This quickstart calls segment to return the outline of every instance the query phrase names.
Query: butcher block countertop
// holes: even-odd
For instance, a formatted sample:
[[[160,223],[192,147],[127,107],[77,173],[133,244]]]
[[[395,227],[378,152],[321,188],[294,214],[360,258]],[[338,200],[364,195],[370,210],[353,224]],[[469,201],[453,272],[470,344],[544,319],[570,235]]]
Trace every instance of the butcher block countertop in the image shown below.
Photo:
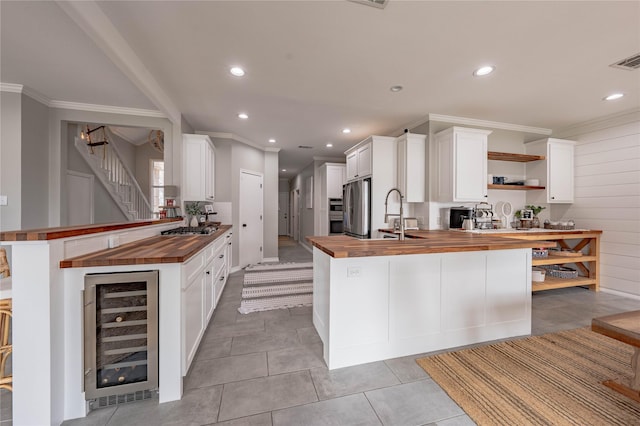
[[[50,240],[66,238],[97,233],[114,231],[145,226],[162,224],[174,222],[181,222],[183,218],[172,218],[166,219],[141,221],[117,223],[112,223],[88,225],[82,225],[63,227],[57,227],[27,230],[9,231],[0,232],[0,241],[29,241]]]
[[[131,265],[167,263],[182,263],[195,255],[230,229],[232,225],[220,225],[215,233],[208,235],[159,235],[119,246],[115,248],[106,249],[73,258],[62,260],[59,268],[89,267],[102,266]]]
[[[410,231],[412,238],[408,238],[402,241],[390,239],[370,240],[362,240],[346,236],[315,236],[307,237],[308,241],[315,247],[335,258],[340,258],[418,254],[494,250],[548,247],[556,247],[556,242],[522,240],[489,235],[472,234],[458,231],[438,230],[434,231]]]

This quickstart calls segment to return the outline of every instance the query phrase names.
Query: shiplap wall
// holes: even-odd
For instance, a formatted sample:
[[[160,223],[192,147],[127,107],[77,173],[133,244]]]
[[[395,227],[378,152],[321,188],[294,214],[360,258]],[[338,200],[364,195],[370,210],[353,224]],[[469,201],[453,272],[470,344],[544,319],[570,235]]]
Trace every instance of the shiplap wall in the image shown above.
[[[570,138],[577,141],[575,153],[575,202],[563,214],[563,219],[574,219],[580,228],[603,229],[601,240],[601,264],[600,268],[601,288],[640,297],[640,120],[635,122],[581,134]]]

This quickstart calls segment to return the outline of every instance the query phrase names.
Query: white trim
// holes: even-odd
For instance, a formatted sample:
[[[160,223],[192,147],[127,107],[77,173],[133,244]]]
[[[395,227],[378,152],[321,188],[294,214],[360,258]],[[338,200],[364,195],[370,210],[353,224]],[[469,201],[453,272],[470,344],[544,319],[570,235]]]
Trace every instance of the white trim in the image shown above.
[[[337,163],[341,164],[345,164],[346,160],[345,157],[328,157],[318,156],[314,156],[312,157],[314,161],[323,161]]]
[[[217,132],[203,131],[195,131],[195,134],[207,135],[212,138],[227,139],[243,143],[245,144],[264,151],[266,147],[260,145],[254,142],[232,133]]]
[[[619,291],[600,286],[600,291],[604,292],[602,293],[607,293],[615,295],[629,298],[637,300],[640,300],[640,295],[636,295],[629,293]]]
[[[156,110],[151,110],[134,108],[110,106],[104,105],[80,103],[76,102],[60,101],[53,100],[48,103],[51,108],[97,112],[141,116],[160,118],[169,118],[163,112]]]
[[[279,262],[279,257],[272,257],[270,258],[263,258],[262,262]]]
[[[428,116],[428,121],[441,122],[464,125],[467,125],[479,127],[485,127],[495,129],[514,131],[518,132],[538,134],[548,136],[552,134],[552,129],[534,127],[515,124],[505,123],[469,118],[459,117],[437,114],[430,114]]]
[[[2,92],[17,93],[22,93],[23,91],[24,86],[19,84],[5,83],[0,83],[0,91]]]
[[[281,149],[282,148],[266,147],[264,149],[265,152],[273,152],[278,153]]]
[[[554,137],[563,138],[571,138],[583,134],[605,129],[608,128],[623,125],[640,120],[640,108],[633,108],[635,109],[627,110],[622,112],[600,117],[563,128],[554,133]]]

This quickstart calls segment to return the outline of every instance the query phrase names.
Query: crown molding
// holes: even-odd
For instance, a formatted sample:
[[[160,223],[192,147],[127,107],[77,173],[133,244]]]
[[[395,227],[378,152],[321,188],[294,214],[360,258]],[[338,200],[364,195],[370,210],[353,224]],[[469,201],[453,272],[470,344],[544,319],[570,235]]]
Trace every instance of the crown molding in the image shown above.
[[[314,156],[312,157],[314,161],[322,161],[338,163],[345,163],[345,161],[346,161],[344,157],[338,157],[318,156]]]
[[[437,114],[430,114],[428,116],[428,121],[440,122],[481,127],[526,133],[537,134],[545,136],[551,135],[552,131],[551,129],[527,126],[522,125],[498,122],[478,119],[459,117]]]
[[[278,153],[281,149],[282,148],[266,147],[264,149],[265,152],[273,152]]]
[[[583,134],[618,126],[640,121],[640,108],[632,108],[634,109],[627,110],[586,121],[562,128],[552,134],[554,137],[563,138],[567,138],[576,137]]]
[[[267,151],[266,150],[271,147],[265,147],[258,144],[248,139],[242,137],[238,135],[231,133],[219,132],[199,131],[195,131],[196,135],[197,134],[207,135],[213,138],[223,139],[227,139],[242,143],[263,151]]]
[[[88,111],[106,113],[141,116],[159,118],[169,118],[163,112],[155,110],[140,109],[136,108],[121,107],[73,102],[63,101],[57,101],[50,101],[49,106],[53,108],[75,110]]]
[[[23,94],[49,107],[52,101],[47,97],[36,91],[26,86],[20,84],[4,83],[0,83],[0,91],[4,92],[17,93]]]
[[[2,92],[17,93],[22,93],[23,91],[24,86],[19,84],[5,83],[0,83],[0,91]]]

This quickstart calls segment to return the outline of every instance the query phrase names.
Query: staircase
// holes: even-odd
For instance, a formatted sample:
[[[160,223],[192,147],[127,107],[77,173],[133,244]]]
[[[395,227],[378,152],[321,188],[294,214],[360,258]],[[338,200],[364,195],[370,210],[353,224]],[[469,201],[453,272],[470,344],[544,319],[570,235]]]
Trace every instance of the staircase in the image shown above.
[[[153,213],[150,204],[142,192],[133,174],[123,162],[115,144],[111,143],[91,149],[84,141],[76,137],[74,143],[77,150],[89,165],[97,177],[102,183],[120,209],[129,221],[152,219]]]

